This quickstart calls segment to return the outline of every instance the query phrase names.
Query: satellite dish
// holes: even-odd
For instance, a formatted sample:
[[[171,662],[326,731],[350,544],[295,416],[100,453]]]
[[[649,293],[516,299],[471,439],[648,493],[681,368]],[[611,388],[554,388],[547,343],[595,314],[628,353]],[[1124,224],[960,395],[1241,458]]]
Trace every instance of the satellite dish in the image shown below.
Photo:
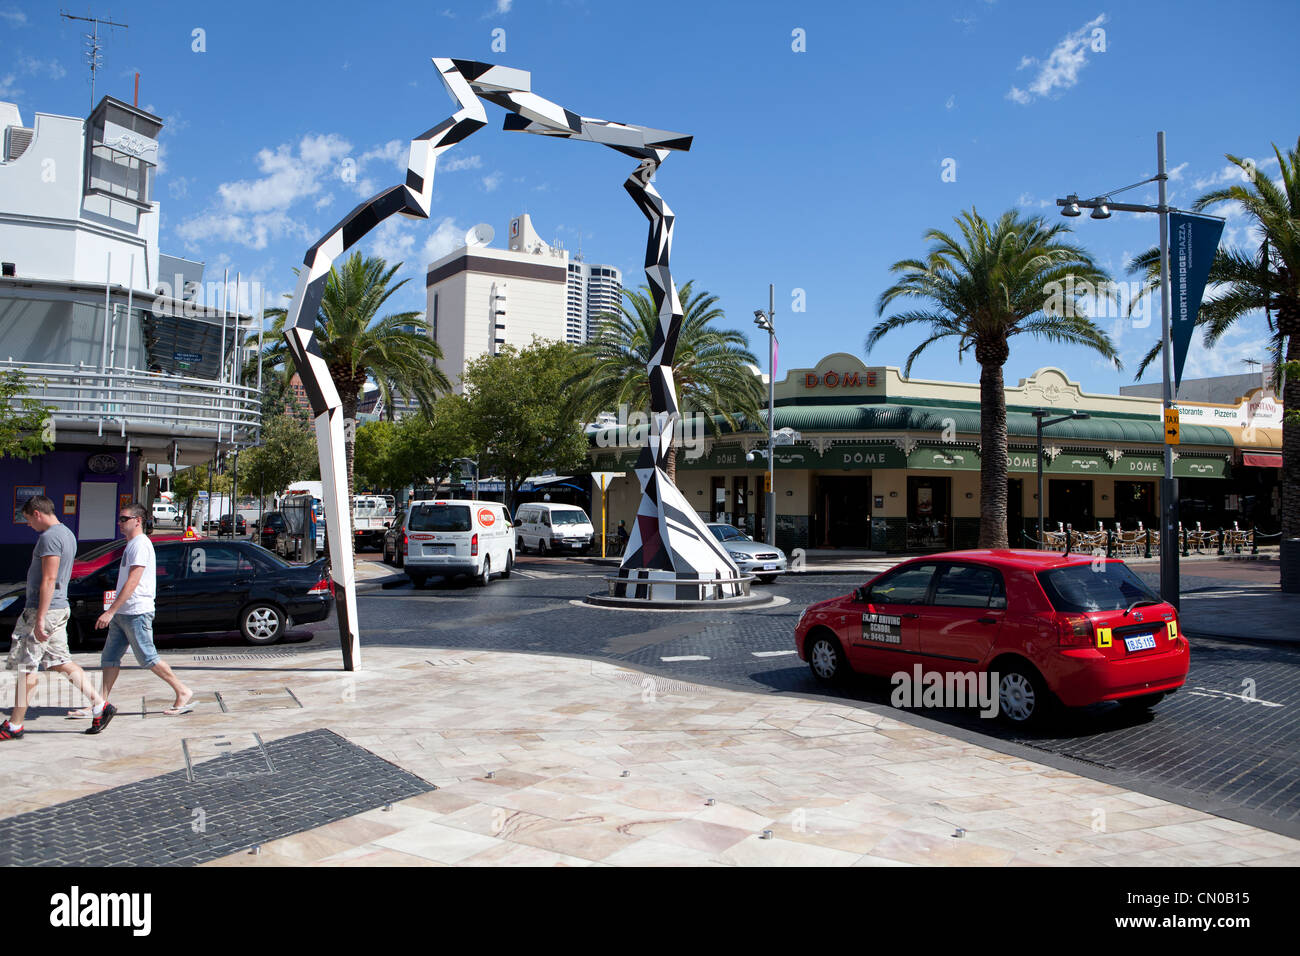
[[[485,246],[493,240],[495,234],[493,229],[489,224],[481,223],[474,226],[465,233],[465,244],[470,247]]]

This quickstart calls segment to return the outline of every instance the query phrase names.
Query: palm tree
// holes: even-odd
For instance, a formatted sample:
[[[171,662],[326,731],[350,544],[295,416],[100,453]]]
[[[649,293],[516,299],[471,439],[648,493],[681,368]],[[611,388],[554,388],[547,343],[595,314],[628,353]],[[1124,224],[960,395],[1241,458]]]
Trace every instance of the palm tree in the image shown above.
[[[715,436],[721,433],[720,420],[734,430],[762,419],[763,388],[758,376],[750,369],[758,360],[747,348],[747,337],[739,331],[719,328],[712,323],[725,318],[725,312],[716,305],[718,298],[703,291],[692,295],[693,279],[682,286],[678,295],[685,306],[673,367],[679,405],[684,414],[701,413]],[[623,404],[635,411],[650,408],[649,380],[646,372],[651,356],[651,346],[659,319],[649,287],[642,284],[640,292],[624,289],[619,315],[603,314],[592,339],[577,350],[585,369],[568,384],[575,389],[576,414],[588,421]],[[666,463],[667,477],[675,482],[677,443],[672,444]]]
[[[1249,216],[1261,245],[1254,251],[1219,249],[1210,267],[1207,284],[1219,286],[1201,305],[1196,324],[1204,327],[1204,345],[1211,348],[1240,318],[1263,309],[1270,335],[1275,375],[1274,386],[1279,387],[1285,363],[1300,362],[1300,142],[1285,155],[1274,145],[1280,169],[1280,185],[1259,171],[1248,160],[1231,155],[1225,157],[1243,170],[1245,182],[1214,190],[1196,200],[1192,208],[1198,212],[1223,202],[1234,202]],[[1300,427],[1289,411],[1283,423],[1283,467],[1281,478],[1283,538],[1300,537]],[[1129,262],[1129,271],[1144,275],[1143,296],[1159,288],[1159,251],[1154,247]],[[1300,376],[1287,374],[1282,399],[1285,410],[1300,409]],[[1144,357],[1137,370],[1137,378],[1163,351],[1159,341]]]
[[[972,209],[954,220],[962,233],[961,241],[935,228],[924,235],[932,244],[926,259],[902,259],[890,268],[902,277],[879,297],[878,316],[899,298],[928,300],[934,306],[901,312],[879,322],[868,335],[864,346],[868,355],[887,332],[913,324],[929,325],[929,336],[908,355],[903,375],[909,376],[913,363],[930,344],[956,336],[959,358],[972,348],[981,367],[981,456],[980,547],[1007,548],[1007,418],[1003,371],[1013,336],[1027,332],[1053,343],[1086,345],[1120,366],[1118,355],[1108,336],[1080,311],[1078,302],[1090,293],[1111,298],[1109,277],[1082,248],[1057,240],[1061,233],[1070,231],[1062,224],[1050,225],[1040,217],[1021,218],[1017,210],[1008,211],[993,225]]]
[[[338,268],[331,269],[315,321],[316,340],[341,400],[346,424],[345,456],[349,499],[354,493],[354,441],[357,407],[366,381],[373,379],[385,404],[391,406],[394,396],[417,399],[426,407],[431,405],[437,392],[450,390],[450,383],[434,362],[442,357],[441,349],[429,335],[429,328],[419,312],[404,312],[378,316],[386,301],[409,280],[389,284],[402,263],[389,267],[383,259],[354,253]],[[286,309],[273,309],[266,314],[274,319],[271,342],[264,351],[264,364],[272,367],[285,365],[289,355],[282,335],[287,316]]]

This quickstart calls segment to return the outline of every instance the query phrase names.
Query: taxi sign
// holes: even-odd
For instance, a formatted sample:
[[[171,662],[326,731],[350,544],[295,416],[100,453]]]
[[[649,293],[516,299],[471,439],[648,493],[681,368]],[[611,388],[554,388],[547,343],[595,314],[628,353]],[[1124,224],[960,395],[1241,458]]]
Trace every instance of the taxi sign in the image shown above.
[[[1177,445],[1180,443],[1179,434],[1179,410],[1175,407],[1169,407],[1164,410],[1164,437],[1165,444],[1172,445]]]

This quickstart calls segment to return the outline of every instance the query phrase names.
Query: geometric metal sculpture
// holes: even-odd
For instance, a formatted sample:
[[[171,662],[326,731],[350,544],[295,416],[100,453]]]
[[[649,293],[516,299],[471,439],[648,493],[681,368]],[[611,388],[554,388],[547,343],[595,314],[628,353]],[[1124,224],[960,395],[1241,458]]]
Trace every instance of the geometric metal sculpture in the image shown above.
[[[659,316],[648,369],[651,399],[650,434],[635,467],[643,494],[619,574],[644,583],[634,589],[651,598],[650,580],[661,589],[713,580],[733,582],[739,575],[735,565],[667,476],[663,468],[680,416],[672,367],[683,312],[669,268],[674,215],[653,185],[654,174],[672,150],[689,150],[691,136],[580,116],[531,92],[529,72],[470,60],[433,58],[433,64],[458,109],[451,117],[411,141],[406,180],[358,205],[307,251],[284,330],[289,352],[302,379],[315,418],[327,525],[335,531],[328,538],[345,670],[355,670],[360,658],[351,536],[339,530],[349,526],[342,404],[314,337],[316,317],[332,264],[379,224],[394,214],[423,219],[429,218],[436,161],[440,155],[488,123],[480,98],[506,109],[504,129],[600,143],[639,160],[639,165],[623,185],[651,223],[644,267]],[[739,594],[737,584],[716,585],[714,593]]]

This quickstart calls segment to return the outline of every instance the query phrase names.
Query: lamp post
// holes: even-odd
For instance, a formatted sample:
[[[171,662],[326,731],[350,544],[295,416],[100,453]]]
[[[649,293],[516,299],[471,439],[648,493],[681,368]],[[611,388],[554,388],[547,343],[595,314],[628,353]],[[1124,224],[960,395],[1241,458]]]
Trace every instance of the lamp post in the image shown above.
[[[1167,183],[1165,133],[1157,132],[1157,174],[1150,178],[1107,194],[1084,200],[1073,194],[1055,201],[1065,217],[1080,217],[1082,208],[1093,209],[1090,218],[1109,219],[1112,210],[1157,214],[1159,218],[1159,239],[1163,374],[1162,398],[1165,414],[1173,407],[1173,353],[1171,335],[1171,317],[1169,262],[1169,232],[1168,217],[1171,210],[1167,203]],[[1173,447],[1167,441],[1164,446],[1164,474],[1161,484],[1160,575],[1161,599],[1179,609],[1179,569],[1177,548],[1172,544],[1176,541],[1179,515],[1178,484],[1173,475]],[[1111,202],[1112,195],[1152,182],[1158,183],[1158,206]]]
[[[769,334],[769,377],[768,440],[767,456],[768,460],[768,488],[766,498],[765,540],[768,545],[775,546],[775,498],[774,475],[774,372],[775,350],[774,311],[774,286],[769,284],[769,308],[766,313],[762,310],[754,310],[755,324]]]
[[[1039,408],[1032,410],[1031,414],[1036,418],[1036,424],[1038,527],[1038,538],[1041,550],[1043,546],[1045,529],[1044,522],[1045,517],[1044,510],[1045,503],[1043,467],[1043,428],[1065,421],[1088,419],[1090,414],[1082,412],[1076,412],[1051,419],[1045,420],[1048,410]]]

